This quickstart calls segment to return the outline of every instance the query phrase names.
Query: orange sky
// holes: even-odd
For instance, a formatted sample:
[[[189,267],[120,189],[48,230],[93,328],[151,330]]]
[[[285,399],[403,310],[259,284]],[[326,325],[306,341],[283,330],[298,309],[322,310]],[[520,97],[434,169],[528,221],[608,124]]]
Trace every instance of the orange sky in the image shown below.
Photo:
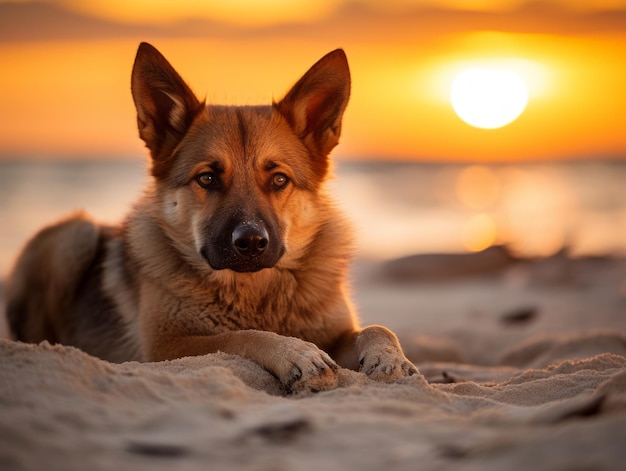
[[[285,92],[319,57],[338,46],[346,49],[353,76],[353,93],[345,119],[343,139],[335,155],[342,157],[384,157],[440,160],[483,161],[626,156],[626,1],[610,0],[524,2],[517,0],[440,1],[394,0],[388,2],[325,0],[210,1],[120,0],[51,0],[45,3],[0,2],[0,121],[0,157],[133,157],[146,154],[136,132],[134,111],[129,89],[130,72],[138,42],[148,40],[164,54],[198,94],[211,102],[238,104],[265,103]],[[483,130],[466,125],[454,114],[448,98],[451,81],[462,69],[475,65],[495,65],[517,72],[529,89],[528,107],[516,121],[501,129]]]

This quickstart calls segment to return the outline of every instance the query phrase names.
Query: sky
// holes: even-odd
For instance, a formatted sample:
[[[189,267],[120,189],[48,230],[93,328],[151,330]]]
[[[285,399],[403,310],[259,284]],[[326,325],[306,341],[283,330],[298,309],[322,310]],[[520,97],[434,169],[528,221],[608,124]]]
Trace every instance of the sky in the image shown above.
[[[130,92],[130,72],[139,41],[149,41],[164,54],[200,97],[219,104],[257,104],[279,99],[304,72],[323,55],[339,46],[345,49],[351,68],[353,84],[351,100],[345,116],[341,143],[334,153],[340,158],[413,159],[436,161],[495,162],[626,157],[626,0],[531,1],[513,0],[299,0],[232,0],[228,2],[200,0],[49,0],[40,2],[0,1],[0,158],[46,158],[135,157],[147,155],[136,129],[135,113]],[[529,101],[519,117],[503,128],[479,129],[461,120],[450,104],[450,91],[456,75],[471,67],[498,68],[513,73],[525,83]]]

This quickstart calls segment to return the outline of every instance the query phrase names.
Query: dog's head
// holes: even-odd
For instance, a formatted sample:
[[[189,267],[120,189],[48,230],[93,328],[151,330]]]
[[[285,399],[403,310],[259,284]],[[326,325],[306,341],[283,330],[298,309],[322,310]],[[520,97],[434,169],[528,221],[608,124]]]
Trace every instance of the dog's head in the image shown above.
[[[150,151],[162,222],[168,235],[179,251],[189,260],[206,262],[214,270],[228,269],[240,272],[252,272],[275,266],[287,254],[293,257],[315,236],[302,228],[320,223],[323,208],[316,204],[320,187],[328,172],[330,152],[339,141],[342,117],[350,94],[350,76],[345,54],[340,50],[333,51],[316,63],[292,88],[283,99],[268,106],[207,106],[199,100],[163,56],[149,44],[143,43],[139,46],[132,74],[132,92],[137,111],[139,133]]]

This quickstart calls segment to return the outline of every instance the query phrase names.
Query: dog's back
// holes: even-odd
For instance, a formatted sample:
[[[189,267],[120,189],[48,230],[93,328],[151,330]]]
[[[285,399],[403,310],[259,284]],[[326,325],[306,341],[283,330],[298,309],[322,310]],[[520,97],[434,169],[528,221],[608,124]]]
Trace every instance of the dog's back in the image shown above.
[[[75,346],[110,361],[124,361],[122,357],[124,338],[122,325],[113,305],[102,292],[103,261],[107,242],[113,237],[114,228],[98,226],[79,213],[68,219],[43,229],[32,238],[24,249],[7,283],[5,295],[6,316],[12,337],[17,340],[34,343],[45,341]]]

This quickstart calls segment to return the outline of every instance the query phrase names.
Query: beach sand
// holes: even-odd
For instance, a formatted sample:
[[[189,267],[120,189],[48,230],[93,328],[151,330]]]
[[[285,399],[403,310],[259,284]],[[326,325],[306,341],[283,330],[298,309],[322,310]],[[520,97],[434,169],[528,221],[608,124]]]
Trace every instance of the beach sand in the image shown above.
[[[626,469],[626,260],[608,258],[570,259],[563,253],[545,260],[518,260],[497,246],[475,258],[464,255],[423,255],[386,262],[357,261],[353,271],[353,294],[364,324],[381,323],[397,331],[406,352],[423,374],[388,384],[374,383],[358,372],[341,370],[339,389],[285,397],[276,379],[252,362],[234,356],[215,354],[166,362],[109,364],[73,348],[47,344],[31,345],[0,339],[0,469],[5,470],[233,470],[385,469],[428,470],[460,469],[475,470],[575,470]]]

